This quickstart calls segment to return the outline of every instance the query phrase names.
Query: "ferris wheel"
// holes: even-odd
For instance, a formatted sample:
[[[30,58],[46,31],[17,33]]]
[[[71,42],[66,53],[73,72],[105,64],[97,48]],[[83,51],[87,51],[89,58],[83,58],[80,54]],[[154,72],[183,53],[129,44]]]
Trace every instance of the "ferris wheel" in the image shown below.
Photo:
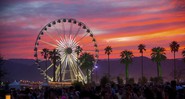
[[[87,82],[87,78],[84,74],[80,67],[80,64],[78,60],[79,54],[79,48],[81,48],[82,53],[85,52],[91,53],[94,57],[95,58],[94,65],[94,67],[98,59],[98,52],[99,52],[96,40],[91,30],[83,23],[74,19],[70,18],[61,18],[50,22],[42,28],[37,37],[35,43],[34,52],[35,52],[34,56],[36,60],[36,63],[38,67],[38,69],[43,76],[46,81],[55,81],[59,82],[68,81],[73,81],[77,80],[85,82]]]

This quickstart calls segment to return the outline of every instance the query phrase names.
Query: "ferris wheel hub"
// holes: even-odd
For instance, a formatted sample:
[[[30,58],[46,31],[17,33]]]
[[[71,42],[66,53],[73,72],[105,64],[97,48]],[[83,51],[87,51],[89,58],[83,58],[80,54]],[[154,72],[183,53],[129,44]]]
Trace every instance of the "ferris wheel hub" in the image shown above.
[[[67,54],[71,54],[72,52],[72,48],[69,47],[65,49],[65,51]]]

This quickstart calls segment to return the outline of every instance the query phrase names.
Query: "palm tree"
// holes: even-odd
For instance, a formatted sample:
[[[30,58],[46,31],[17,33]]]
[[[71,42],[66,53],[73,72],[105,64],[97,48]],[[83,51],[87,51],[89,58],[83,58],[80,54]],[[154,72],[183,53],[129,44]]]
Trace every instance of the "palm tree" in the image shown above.
[[[56,63],[59,58],[60,58],[58,51],[55,49],[51,50],[53,51],[49,51],[49,60],[50,58],[53,64],[53,80],[55,83],[56,79],[55,75],[56,67]]]
[[[3,69],[2,69],[4,62],[3,56],[0,54],[0,84],[3,78],[6,74],[6,71]]]
[[[127,82],[129,77],[128,70],[128,65],[132,63],[133,53],[131,51],[125,50],[121,52],[120,55],[121,59],[120,60],[121,63],[125,64],[125,68],[126,82]]]
[[[176,79],[176,65],[175,52],[178,52],[178,50],[180,46],[176,41],[172,41],[169,46],[170,46],[171,50],[172,53],[173,51],[174,57],[174,79]]]
[[[92,79],[92,70],[94,66],[94,62],[95,60],[93,55],[89,53],[85,52],[81,54],[79,58],[79,60],[81,64],[80,64],[82,69],[86,70],[87,79],[87,83],[89,83],[89,74],[90,76],[89,71],[91,71],[91,81]]]
[[[182,52],[182,54],[184,62],[185,62],[185,47]]]
[[[83,49],[79,46],[77,46],[75,50],[75,51],[77,55],[77,75],[78,73],[77,78],[77,82],[79,78],[79,66],[78,68],[79,64],[79,60],[78,62],[79,58],[79,55],[82,51]]]
[[[62,82],[62,66],[61,61],[61,57],[60,57],[57,59],[61,62],[59,63],[60,67],[60,73],[59,71],[60,78],[60,82]]]
[[[138,49],[141,54],[141,69],[142,79],[144,77],[143,74],[143,51],[146,51],[145,46],[144,44],[139,44]]]
[[[107,54],[108,58],[108,78],[110,75],[110,68],[109,55],[110,55],[112,51],[112,47],[111,46],[107,46],[104,50],[105,50],[105,54]]]
[[[42,50],[41,55],[44,57],[45,61],[45,68],[46,72],[45,73],[46,75],[45,76],[46,82],[48,82],[47,75],[47,62],[49,55],[49,49],[45,48],[43,49]]]
[[[157,75],[158,77],[162,77],[162,73],[161,66],[160,62],[166,59],[168,57],[164,56],[166,55],[164,51],[166,50],[162,47],[154,47],[152,50],[151,57],[152,61],[156,62],[157,64]]]

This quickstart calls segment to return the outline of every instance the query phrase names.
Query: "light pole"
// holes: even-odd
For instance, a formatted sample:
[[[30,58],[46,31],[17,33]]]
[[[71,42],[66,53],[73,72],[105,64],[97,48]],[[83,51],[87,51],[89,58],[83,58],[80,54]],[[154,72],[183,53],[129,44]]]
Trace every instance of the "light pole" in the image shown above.
[[[98,82],[97,79],[97,74],[98,66],[95,66],[95,70],[96,72],[95,76],[96,80],[96,84]]]

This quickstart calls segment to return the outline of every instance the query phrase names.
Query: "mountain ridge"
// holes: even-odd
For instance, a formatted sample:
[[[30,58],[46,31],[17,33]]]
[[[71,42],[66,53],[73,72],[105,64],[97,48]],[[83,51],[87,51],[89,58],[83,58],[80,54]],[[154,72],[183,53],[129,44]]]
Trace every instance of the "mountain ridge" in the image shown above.
[[[5,64],[4,62],[3,67],[7,73],[8,74],[4,77],[6,78],[5,80],[13,81],[14,80],[24,80],[39,81],[43,81],[43,77],[42,77],[37,69],[37,67],[34,59],[8,59],[10,60],[5,60]],[[115,80],[117,76],[121,76],[124,80],[125,65],[120,63],[120,59],[110,59],[110,66],[111,74],[111,78]],[[141,78],[141,57],[134,57],[133,60],[132,64],[129,65],[129,75],[131,78],[135,78],[136,81],[140,76]],[[156,63],[151,60],[150,58],[146,57],[143,58],[144,62],[144,75],[148,78],[157,76]],[[163,76],[165,80],[169,80],[173,79],[173,59],[168,59],[166,60],[161,62],[162,66],[162,70]],[[107,59],[100,59],[97,63],[98,69],[94,71],[94,78],[100,79],[103,75],[107,74],[108,68],[108,64]],[[177,59],[176,62],[177,70],[180,70],[185,69],[185,64],[181,59]],[[184,73],[183,75],[185,75]]]

